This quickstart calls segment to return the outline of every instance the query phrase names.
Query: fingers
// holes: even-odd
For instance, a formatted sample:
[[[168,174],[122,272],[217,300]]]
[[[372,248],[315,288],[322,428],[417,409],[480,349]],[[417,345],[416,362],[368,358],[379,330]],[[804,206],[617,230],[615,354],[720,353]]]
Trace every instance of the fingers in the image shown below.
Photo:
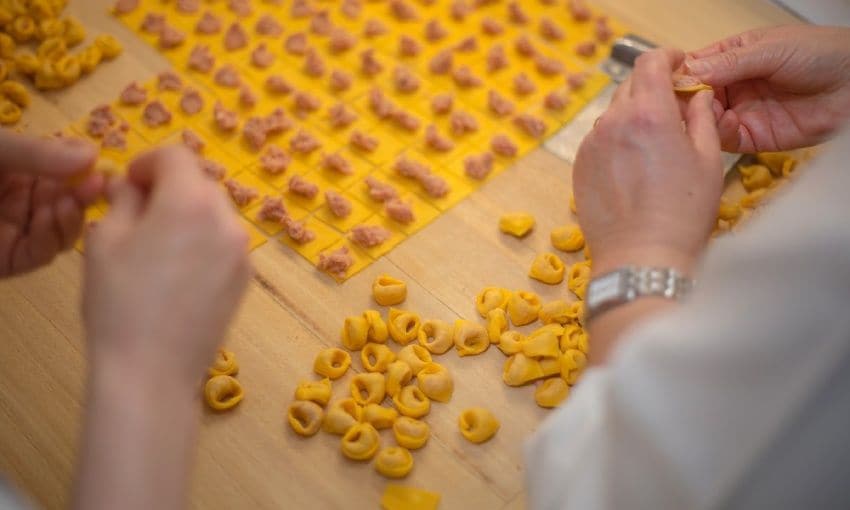
[[[54,258],[59,251],[61,244],[55,225],[55,217],[52,208],[42,207],[34,211],[27,235],[19,240],[15,246],[12,254],[11,267],[11,273],[22,273],[47,264]]]
[[[83,225],[84,217],[82,209],[73,197],[66,196],[59,199],[55,206],[55,215],[60,241],[60,249],[65,250],[72,247],[81,234]]]
[[[681,50],[657,49],[643,54],[636,60],[635,67],[631,77],[631,90],[632,98],[638,101],[643,105],[650,105],[654,108],[666,113],[676,113],[678,108],[674,92],[672,88],[672,71],[682,65],[684,54]]]
[[[776,72],[782,64],[786,46],[754,43],[750,44],[742,42],[729,46],[721,52],[700,54],[706,56],[696,56],[687,60],[684,65],[688,72],[702,81],[714,87],[723,87],[743,81],[761,78],[767,78]]]
[[[85,172],[93,166],[97,156],[97,149],[91,144],[82,140],[66,139],[43,139],[15,134],[7,130],[0,130],[0,173],[20,173],[43,176],[60,177],[68,177]]]
[[[191,198],[196,191],[208,192],[216,186],[204,175],[200,168],[197,157],[185,147],[172,146],[147,153],[131,163],[128,173],[128,180],[140,189],[149,194],[150,206],[152,210],[167,209],[181,202],[187,197]]]
[[[124,179],[116,179],[111,182],[108,191],[110,206],[110,210],[104,221],[114,224],[123,225],[132,225],[137,219],[142,212],[144,205],[144,197],[141,191],[134,185]]]
[[[691,100],[687,109],[685,119],[688,133],[695,148],[702,158],[720,163],[720,144],[715,115],[712,108],[713,96],[712,91],[699,91]]]

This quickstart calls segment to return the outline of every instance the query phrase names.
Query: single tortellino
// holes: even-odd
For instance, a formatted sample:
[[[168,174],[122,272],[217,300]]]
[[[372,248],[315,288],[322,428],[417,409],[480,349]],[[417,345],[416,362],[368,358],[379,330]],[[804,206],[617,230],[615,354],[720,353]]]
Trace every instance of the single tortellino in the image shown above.
[[[414,461],[410,452],[405,448],[398,446],[384,447],[377,455],[375,462],[375,469],[382,475],[388,478],[402,478],[408,475],[413,467]]]
[[[759,163],[768,167],[772,174],[776,176],[780,176],[787,175],[786,171],[786,167],[791,166],[791,172],[796,164],[796,160],[792,156],[787,153],[781,152],[764,152],[756,154],[756,158]]]
[[[382,344],[368,343],[361,351],[361,359],[364,369],[370,372],[377,372],[382,373],[386,372],[388,367],[397,357],[390,348]]]
[[[535,390],[534,395],[535,401],[540,407],[549,408],[554,408],[561,404],[569,395],[569,386],[561,377],[554,377],[543,381]]]
[[[123,52],[123,48],[119,41],[115,37],[108,34],[103,34],[96,37],[93,44],[99,49],[103,58],[109,60],[113,59]]]
[[[339,435],[343,435],[352,427],[363,420],[363,408],[352,398],[347,398],[334,401],[329,405],[323,421],[323,430],[329,433]]]
[[[91,73],[100,64],[103,59],[103,53],[96,45],[90,45],[79,53],[78,56],[82,73]]]
[[[22,15],[17,17],[6,29],[13,38],[19,43],[24,43],[29,41],[37,35],[37,26],[31,16]]]
[[[526,325],[535,322],[538,318],[541,307],[541,301],[538,295],[529,291],[517,291],[512,294],[507,304],[507,308],[508,314],[513,325],[518,326]]]
[[[421,324],[421,320],[418,314],[408,311],[392,308],[389,312],[389,326],[388,324],[389,333],[395,342],[401,345],[406,345],[411,341],[417,338]]]
[[[384,407],[378,404],[367,404],[363,409],[362,421],[372,424],[377,429],[386,429],[392,427],[399,414],[397,410],[392,408]]]
[[[742,165],[738,167],[740,173],[743,186],[749,192],[756,190],[770,187],[773,183],[773,178],[768,167],[760,164],[754,165]]]
[[[570,304],[562,300],[557,300],[545,303],[541,307],[538,317],[543,324],[568,324],[574,320],[571,316]]]
[[[500,423],[488,409],[477,407],[464,410],[460,415],[458,422],[461,434],[468,440],[476,444],[486,442],[496,434],[500,427]]]
[[[432,362],[432,358],[430,352],[420,345],[407,345],[400,350],[397,357],[408,364],[414,375],[418,374],[425,365]]]
[[[740,199],[739,205],[743,208],[748,209],[753,209],[764,202],[764,201],[767,196],[767,188],[761,188],[750,192]]]
[[[532,358],[546,357],[547,358],[558,358],[561,354],[559,343],[559,338],[554,333],[546,332],[541,334],[530,336],[522,346],[522,353],[526,356]]]
[[[578,225],[566,225],[557,227],[550,232],[550,241],[553,247],[559,250],[567,252],[576,252],[583,249],[585,245],[585,241],[583,233]]]
[[[430,412],[430,400],[420,388],[416,386],[410,385],[402,388],[393,398],[393,402],[396,408],[402,415],[414,418],[420,418],[426,415]]]
[[[73,47],[83,42],[86,38],[86,32],[85,28],[81,22],[75,18],[69,16],[64,18],[65,28],[63,35],[68,46]],[[109,40],[110,39],[116,41],[112,45],[118,42],[113,36],[107,35],[100,35],[95,40],[96,44],[99,39]]]
[[[3,95],[16,104],[21,107],[28,107],[31,101],[28,90],[20,83],[12,80],[8,80],[0,83],[0,95]]]
[[[718,210],[718,219],[733,223],[737,222],[742,215],[742,208],[737,204],[733,204],[721,199],[721,201]]]
[[[406,416],[399,416],[395,421],[393,425],[393,431],[396,441],[399,445],[409,449],[418,449],[424,446],[427,442],[430,436],[430,427],[426,422]]]
[[[368,325],[367,336],[367,341],[375,343],[386,343],[389,336],[388,328],[380,313],[375,310],[366,310],[363,315]]]
[[[375,456],[380,446],[380,437],[374,426],[369,423],[357,423],[348,430],[343,436],[341,440],[341,448],[344,455],[349,459],[361,461],[370,459]]]
[[[236,360],[234,353],[221,348],[217,352],[216,357],[212,365],[208,370],[208,375],[212,377],[218,375],[236,375],[239,370],[239,366]]]
[[[330,379],[335,380],[343,376],[351,364],[351,358],[349,353],[339,348],[328,348],[319,352],[314,361],[314,372]]]
[[[527,384],[545,376],[538,360],[528,357],[521,352],[511,356],[507,359],[503,369],[503,381],[510,386],[519,386]]]
[[[355,351],[362,349],[366,344],[368,340],[369,324],[367,320],[364,316],[352,316],[346,318],[340,335],[342,345],[348,350]]]
[[[421,370],[417,376],[418,388],[429,398],[438,402],[446,403],[450,400],[454,390],[453,378],[446,368],[439,364],[433,362],[428,364]]]
[[[401,360],[396,360],[387,367],[386,376],[386,393],[392,397],[396,395],[400,390],[412,380],[413,376],[413,372],[408,364]]]
[[[301,381],[296,388],[294,396],[296,400],[312,401],[324,407],[329,402],[332,392],[330,379],[326,378],[320,381]]]
[[[553,334],[558,337],[562,335],[565,330],[565,327],[556,323],[548,324],[538,328],[529,334],[529,338],[545,334]]]
[[[315,435],[319,430],[323,422],[323,408],[314,402],[305,400],[299,400],[292,403],[289,407],[287,415],[288,421],[291,427],[297,434],[307,437]]]
[[[560,357],[546,357],[542,358],[536,358],[541,370],[542,377],[559,376],[561,372],[561,362]]]
[[[450,324],[440,320],[426,320],[421,324],[418,336],[418,343],[430,352],[434,354],[442,354],[448,351],[454,345],[453,328]]]
[[[206,382],[204,392],[207,404],[213,409],[217,411],[223,411],[231,409],[241,402],[244,396],[244,391],[238,380],[229,375],[217,375],[212,377]]]
[[[587,360],[586,354],[577,349],[568,349],[561,357],[561,376],[567,383],[571,385],[575,384],[586,366]]]
[[[489,339],[491,344],[498,344],[503,333],[508,330],[509,326],[507,315],[505,310],[501,308],[496,308],[487,313],[487,326],[486,326]]]
[[[564,277],[565,267],[563,263],[558,256],[552,253],[545,252],[537,255],[532,263],[528,275],[532,278],[546,284],[554,285],[562,282]]]
[[[41,63],[36,55],[29,52],[23,52],[16,55],[14,60],[15,64],[15,69],[21,73],[28,76],[34,75],[38,71],[41,66]]]
[[[406,300],[407,294],[407,287],[405,282],[387,275],[379,275],[373,283],[373,297],[378,304],[382,306],[394,306],[400,304]]]
[[[493,287],[488,287],[480,291],[475,300],[476,308],[482,318],[486,318],[489,311],[495,308],[499,308],[506,309],[512,294],[509,290],[503,288]]]
[[[522,351],[522,347],[527,339],[520,331],[506,331],[500,336],[500,340],[498,347],[504,354],[509,356]]]
[[[64,85],[68,85],[77,81],[82,74],[82,70],[79,59],[76,55],[66,55],[55,62],[55,71]],[[40,74],[37,74],[36,79],[38,80]]]
[[[568,281],[568,288],[580,299],[584,299],[585,293],[590,280],[591,269],[589,261],[580,261],[572,265],[569,272]]]
[[[454,343],[458,353],[461,357],[471,355],[476,355],[482,353],[487,350],[490,344],[489,336],[486,328],[480,324],[465,320],[458,320],[455,322],[454,335]]]
[[[502,232],[513,236],[519,238],[526,236],[535,226],[535,219],[531,214],[524,212],[514,212],[501,215],[499,222],[499,228]]]
[[[380,373],[375,372],[371,373],[361,373],[353,376],[350,383],[350,389],[352,397],[359,404],[363,406],[372,403],[379,404],[385,399],[386,391],[385,376]]]
[[[36,54],[39,59],[55,61],[64,56],[68,53],[67,46],[63,38],[58,37],[48,38],[40,43],[36,50]]]
[[[565,352],[571,349],[577,349],[581,351],[585,354],[589,354],[589,345],[587,333],[584,329],[577,325],[572,324],[566,327],[560,339],[560,351]]]

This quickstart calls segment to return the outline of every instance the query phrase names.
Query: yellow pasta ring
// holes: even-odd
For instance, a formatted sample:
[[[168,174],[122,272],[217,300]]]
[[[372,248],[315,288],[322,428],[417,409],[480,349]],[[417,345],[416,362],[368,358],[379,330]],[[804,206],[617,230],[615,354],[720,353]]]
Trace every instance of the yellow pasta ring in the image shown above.
[[[493,287],[486,287],[479,292],[475,299],[476,309],[482,318],[486,318],[489,311],[495,308],[500,308],[505,309],[512,295],[511,291],[503,288]]]
[[[332,434],[343,435],[354,425],[362,421],[363,409],[352,397],[331,402],[325,414],[322,427],[324,431]]]
[[[430,400],[419,387],[410,385],[402,388],[393,398],[393,402],[396,408],[402,415],[414,418],[420,418],[426,415],[430,412]]]
[[[379,404],[384,400],[386,393],[386,383],[385,378],[381,373],[373,372],[368,373],[360,373],[353,376],[350,383],[350,389],[352,397],[357,403],[363,406],[372,403]]]
[[[396,356],[394,352],[385,345],[381,344],[369,343],[361,350],[361,361],[364,369],[370,372],[374,372],[383,373],[387,371],[389,365],[396,360]]]
[[[500,336],[500,340],[498,347],[504,354],[509,356],[522,351],[522,346],[528,340],[520,331],[506,331]]]
[[[401,280],[384,274],[377,277],[373,284],[372,290],[374,299],[380,306],[394,306],[400,304],[406,300],[407,294],[407,285]]]
[[[64,32],[64,24],[59,18],[48,18],[46,19],[42,19],[39,23],[39,35],[43,40],[62,36]]]
[[[569,386],[561,377],[554,377],[543,381],[535,390],[534,395],[535,401],[540,407],[549,408],[553,408],[558,406],[569,396]]]
[[[524,212],[513,212],[501,215],[499,222],[499,228],[502,232],[513,236],[519,238],[526,236],[535,226],[535,219],[531,214]]]
[[[11,59],[15,57],[17,45],[14,39],[9,35],[0,31],[0,56],[7,59]]]
[[[26,88],[21,83],[10,80],[0,82],[0,93],[19,106],[23,108],[29,106],[31,101],[29,93]]]
[[[522,353],[529,358],[542,358],[540,357],[556,358],[561,355],[558,336],[550,332],[531,336],[522,344]]]
[[[477,444],[485,442],[492,438],[500,428],[500,424],[490,411],[484,408],[477,407],[464,410],[459,416],[458,423],[461,434],[469,441]]]
[[[205,398],[209,407],[217,411],[224,411],[233,408],[241,402],[244,396],[244,391],[240,383],[234,377],[227,375],[219,375],[211,377],[206,383],[204,390]]]
[[[393,425],[393,431],[396,441],[399,445],[409,449],[418,449],[424,446],[427,442],[430,436],[430,427],[426,422],[406,416],[399,416],[395,421]]]
[[[545,376],[539,361],[525,356],[521,351],[511,356],[507,359],[503,369],[503,381],[510,386],[521,386],[542,378]]]
[[[294,402],[289,406],[287,414],[287,420],[294,432],[302,436],[307,437],[313,436],[318,432],[322,425],[324,412],[320,406],[314,402],[306,400],[299,400]]]
[[[208,375],[212,377],[218,375],[236,375],[239,370],[239,366],[236,360],[234,353],[219,347],[214,362],[208,370]]]
[[[55,66],[56,71],[59,76],[66,84],[70,84],[76,82],[79,78],[82,72],[79,60],[76,56],[68,55],[62,57],[56,61]]]
[[[28,52],[23,52],[15,56],[16,69],[25,75],[30,76],[34,75],[38,71],[41,66],[41,63],[36,55]]]
[[[64,18],[64,32],[63,36],[68,46],[73,47],[83,42],[86,37],[85,27],[75,18],[69,16],[69,17]],[[113,37],[108,35],[98,36],[98,39],[102,37]]]
[[[418,336],[418,343],[430,352],[434,354],[442,354],[451,349],[454,344],[452,326],[443,321],[437,320],[426,320],[421,324]]]
[[[542,305],[539,296],[533,292],[525,291],[519,291],[512,294],[507,304],[507,309],[509,317],[513,325],[517,326],[521,326],[533,323],[538,319],[540,309]]]
[[[533,261],[528,273],[530,277],[543,283],[554,285],[561,283],[564,277],[565,267],[562,261],[556,254],[545,252],[537,255]]]
[[[328,348],[319,352],[314,361],[313,370],[318,374],[333,380],[342,377],[351,365],[351,358],[348,352],[337,348]]]
[[[55,37],[49,38],[41,42],[36,51],[37,57],[42,60],[46,60],[55,61],[68,54],[68,50],[65,41],[59,37]]]
[[[37,26],[33,18],[27,15],[20,15],[7,28],[9,34],[19,43],[27,42],[33,39],[37,36]]]
[[[413,468],[414,460],[410,452],[405,448],[398,446],[384,447],[377,455],[375,462],[375,468],[377,472],[386,477],[395,479],[407,476]]]
[[[22,112],[19,106],[5,99],[0,99],[0,125],[12,125],[20,121],[22,116]]]
[[[481,354],[489,348],[490,340],[487,329],[482,325],[469,321],[460,319],[455,322],[454,335],[454,341],[457,352],[461,357],[465,356]]]
[[[341,448],[344,455],[351,460],[364,461],[372,458],[377,452],[380,446],[380,438],[376,429],[370,423],[357,423],[348,430],[343,436],[341,440]]]
[[[420,317],[415,313],[399,309],[391,308],[389,312],[388,323],[388,330],[391,337],[397,343],[401,345],[406,345],[411,341],[417,338],[421,322]]]
[[[444,403],[450,400],[454,390],[453,378],[446,368],[439,364],[433,362],[428,364],[421,370],[417,376],[417,383],[419,388],[429,399]]]

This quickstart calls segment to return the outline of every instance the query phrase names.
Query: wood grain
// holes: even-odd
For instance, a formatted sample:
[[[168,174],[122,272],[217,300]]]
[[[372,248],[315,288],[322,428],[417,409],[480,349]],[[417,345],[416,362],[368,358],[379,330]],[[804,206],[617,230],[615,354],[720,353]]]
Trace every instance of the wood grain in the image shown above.
[[[304,259],[273,242],[252,254],[257,273],[226,342],[238,355],[247,398],[235,411],[224,415],[205,413],[191,495],[193,508],[376,508],[385,483],[370,466],[347,462],[339,453],[338,437],[321,434],[307,441],[294,435],[285,425],[284,414],[297,381],[310,377],[312,359],[319,348],[336,344],[342,318],[374,306],[368,295],[372,279],[384,271],[407,279],[411,291],[404,306],[430,318],[474,317],[473,295],[488,284],[535,290],[546,299],[568,296],[564,286],[550,287],[529,281],[525,273],[535,253],[548,247],[548,232],[552,226],[574,221],[566,205],[570,190],[570,168],[551,154],[539,149],[341,287],[315,272]],[[39,272],[0,283],[0,471],[44,508],[61,508],[67,503],[83,398],[85,367],[85,346],[79,311],[82,258],[70,252]],[[522,443],[548,413],[534,405],[531,388],[509,389],[499,380],[504,357],[493,348],[480,357],[459,359],[453,352],[439,358],[455,374],[456,396],[447,405],[434,405],[428,420],[434,433],[427,447],[415,454],[416,467],[406,483],[442,493],[444,508],[523,508]],[[692,49],[743,29],[795,21],[787,13],[761,0],[635,0],[628,2],[601,0],[595,2],[640,33],[659,42]],[[50,132],[79,117],[105,97],[114,97],[129,80],[147,78],[167,66],[157,54],[107,15],[105,0],[79,0],[69,8],[94,32],[110,32],[121,38],[128,52],[67,91],[38,97],[24,118],[26,131]],[[490,443],[475,446],[460,438],[455,419],[462,408],[474,405],[487,405],[502,421],[502,429]],[[536,216],[539,226],[522,242],[497,233],[496,217],[507,210],[528,210]],[[335,397],[347,394],[346,378],[334,385]]]

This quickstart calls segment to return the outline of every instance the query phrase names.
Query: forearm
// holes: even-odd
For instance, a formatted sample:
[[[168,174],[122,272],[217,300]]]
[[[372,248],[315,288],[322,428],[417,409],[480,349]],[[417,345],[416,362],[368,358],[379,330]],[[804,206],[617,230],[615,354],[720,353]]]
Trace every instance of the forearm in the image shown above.
[[[199,423],[198,406],[194,398],[195,388],[157,375],[112,363],[95,363],[88,380],[88,393],[84,418],[84,428],[72,508],[90,510],[121,508],[127,510],[156,508],[166,510],[184,508]]]

